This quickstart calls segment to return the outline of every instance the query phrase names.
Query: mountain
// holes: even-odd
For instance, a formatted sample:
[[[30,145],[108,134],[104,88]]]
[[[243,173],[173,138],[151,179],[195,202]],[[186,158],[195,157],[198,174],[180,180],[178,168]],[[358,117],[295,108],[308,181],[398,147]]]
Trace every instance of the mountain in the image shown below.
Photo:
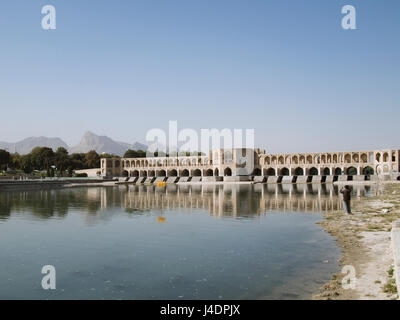
[[[43,147],[47,147],[52,148],[55,152],[59,147],[63,147],[68,149],[68,145],[60,138],[36,137],[30,137],[15,143],[0,142],[0,149],[4,149],[12,153],[16,152],[20,154],[26,154],[30,153],[32,149],[38,146]]]
[[[136,150],[147,150],[147,146],[137,142],[133,144],[123,142],[115,141],[110,138],[106,136],[99,136],[91,132],[86,132],[77,146],[73,147],[69,150],[69,153],[85,153],[91,150],[96,150],[97,153],[108,153],[123,156],[125,152],[129,149]]]

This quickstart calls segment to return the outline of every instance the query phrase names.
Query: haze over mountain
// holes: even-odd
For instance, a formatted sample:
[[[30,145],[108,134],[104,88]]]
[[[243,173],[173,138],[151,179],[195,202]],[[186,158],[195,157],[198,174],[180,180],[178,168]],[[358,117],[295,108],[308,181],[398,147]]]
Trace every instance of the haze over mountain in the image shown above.
[[[109,153],[122,156],[128,149],[137,150],[147,150],[147,146],[143,144],[137,142],[133,144],[123,142],[115,141],[110,138],[106,136],[99,136],[91,132],[86,132],[82,138],[80,144],[70,149],[69,153],[85,153],[91,150],[96,150],[97,153]]]
[[[0,142],[0,149],[4,149],[12,153],[16,152],[20,154],[26,154],[30,153],[32,149],[38,146],[43,147],[47,147],[51,148],[55,150],[60,147],[69,148],[67,144],[63,140],[59,138],[37,137],[29,137],[15,143]]]
[[[65,147],[70,153],[85,153],[94,149],[98,153],[108,153],[122,156],[128,149],[137,150],[147,150],[147,146],[143,144],[136,142],[132,144],[112,140],[112,139],[106,136],[99,136],[91,132],[86,132],[77,146],[69,147],[61,138],[35,137],[30,137],[15,143],[4,142],[0,142],[0,149],[4,149],[12,153],[16,152],[20,154],[25,154],[30,153],[33,148],[38,147],[47,147],[51,148],[55,151],[60,147]]]

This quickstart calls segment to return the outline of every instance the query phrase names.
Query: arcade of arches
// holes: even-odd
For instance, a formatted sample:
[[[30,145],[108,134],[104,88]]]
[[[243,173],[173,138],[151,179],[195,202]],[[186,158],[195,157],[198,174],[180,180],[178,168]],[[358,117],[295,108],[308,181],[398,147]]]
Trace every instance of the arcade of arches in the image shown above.
[[[316,176],[363,175],[367,176],[374,175],[388,175],[399,172],[399,160],[400,150],[382,150],[351,152],[288,154],[268,154],[258,149],[239,149],[227,150],[222,149],[210,151],[208,156],[169,157],[106,159],[101,160],[101,171],[103,176],[148,177],[223,177],[244,175],[263,176]],[[247,174],[243,174],[243,150],[246,150],[245,163],[250,168]]]

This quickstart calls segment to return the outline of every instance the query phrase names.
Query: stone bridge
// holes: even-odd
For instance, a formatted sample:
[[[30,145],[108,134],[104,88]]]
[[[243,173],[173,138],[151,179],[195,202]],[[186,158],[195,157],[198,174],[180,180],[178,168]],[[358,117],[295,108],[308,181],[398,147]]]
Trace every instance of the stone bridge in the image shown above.
[[[194,178],[194,181],[229,181],[252,180],[274,182],[332,182],[336,180],[362,180],[380,177],[397,178],[399,174],[399,160],[400,150],[383,150],[348,152],[308,153],[278,154],[268,154],[258,149],[221,149],[210,151],[208,156],[161,157],[143,158],[113,158],[101,160],[101,174],[108,177],[161,178],[175,177],[184,178]]]

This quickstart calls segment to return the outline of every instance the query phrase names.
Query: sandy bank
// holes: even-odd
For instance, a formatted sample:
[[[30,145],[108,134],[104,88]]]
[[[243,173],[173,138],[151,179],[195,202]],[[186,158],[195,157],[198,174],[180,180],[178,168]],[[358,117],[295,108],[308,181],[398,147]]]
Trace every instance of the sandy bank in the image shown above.
[[[356,199],[352,200],[353,215],[347,215],[342,212],[336,212],[324,214],[325,219],[319,223],[324,229],[334,236],[342,250],[341,267],[350,266],[348,270],[354,267],[355,277],[351,278],[348,273],[338,273],[333,276],[330,282],[324,285],[319,293],[315,295],[313,299],[367,299],[380,300],[397,299],[398,296],[393,276],[393,255],[391,237],[392,222],[400,219],[400,183],[377,183],[377,194],[373,197],[366,199]],[[345,288],[353,283],[355,287]]]

